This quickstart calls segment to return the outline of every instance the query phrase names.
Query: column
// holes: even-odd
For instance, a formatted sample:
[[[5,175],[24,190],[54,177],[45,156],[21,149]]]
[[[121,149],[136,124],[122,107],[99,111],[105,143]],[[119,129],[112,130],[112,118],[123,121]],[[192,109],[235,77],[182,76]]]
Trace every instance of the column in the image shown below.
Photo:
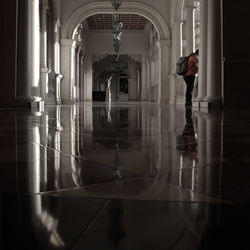
[[[170,88],[169,84],[170,64],[170,60],[171,52],[170,54],[171,41],[169,40],[160,40],[157,45],[158,47],[159,52],[158,63],[158,95],[157,99],[158,103],[165,103],[169,102],[169,93],[168,95]]]
[[[198,95],[195,101],[202,101],[205,96],[206,96],[207,80],[207,16],[208,0],[200,0],[200,33],[199,54],[199,61],[198,82]]]
[[[79,92],[80,98],[80,102],[84,102],[84,57],[82,54],[81,59],[81,77],[80,75],[81,79],[80,84],[79,88],[80,88],[79,90],[80,94]]]
[[[59,104],[61,103],[61,91],[60,93],[61,80],[63,76],[61,73],[60,60],[61,60],[60,49],[60,30],[61,24],[59,19],[60,18],[56,19],[54,23],[54,27],[55,33],[54,32],[55,40],[55,56],[54,61],[55,59],[55,65],[56,83],[56,89],[55,87],[56,95],[56,103]]]
[[[172,28],[172,71],[170,77],[170,103],[175,103],[176,101],[176,97],[177,79],[178,75],[176,73],[176,66],[177,62],[181,55],[182,49],[182,30],[181,32],[182,25],[182,21],[180,20],[175,20],[175,21]]]
[[[54,31],[55,51],[55,62],[54,69],[55,67],[56,86],[56,90],[55,88],[56,94],[56,103],[59,104],[61,103],[61,95],[60,91],[61,87],[61,80],[63,76],[61,73],[60,61],[61,59],[60,41],[61,21],[61,5],[60,0],[56,0],[53,2],[54,14],[54,19],[55,17],[54,26]]]
[[[40,93],[40,87],[39,83],[40,79],[40,38],[39,15],[39,0],[24,0],[19,2],[19,13],[18,30],[20,35],[18,37],[18,59],[17,77],[18,75],[17,85],[16,100],[19,105],[38,105],[39,108],[41,104],[42,105]]]
[[[84,100],[87,101],[92,101],[92,60],[91,55],[86,55],[84,62]]]
[[[221,44],[221,18],[220,7],[221,1],[215,0],[209,0],[208,3],[208,19],[207,17],[208,22],[207,33],[207,74],[207,95],[204,99],[208,104],[209,107],[214,106],[222,106],[222,75],[221,71],[222,67]]]
[[[72,84],[73,81],[72,76],[74,76],[74,69],[73,65],[74,63],[73,56],[74,56],[72,52],[74,51],[75,41],[70,39],[62,39],[61,42],[61,69],[63,77],[62,79],[61,88],[61,98],[63,103],[73,103],[73,99]]]
[[[41,28],[41,55],[40,59],[41,69],[40,81],[41,85],[41,97],[42,97],[44,101],[46,101],[48,93],[48,87],[49,75],[50,71],[47,67],[47,11],[49,8],[48,4],[48,0],[44,0],[42,6],[42,14],[41,21],[42,19]]]
[[[195,46],[195,40],[194,23],[194,8],[196,8],[192,5],[194,4],[186,6],[185,10],[186,12],[186,55],[188,55],[193,52],[194,52]]]
[[[75,98],[76,102],[79,102],[79,91],[80,75],[80,51],[81,51],[79,46],[76,50],[76,75],[75,79],[76,79],[75,83],[76,91],[76,96]]]
[[[150,101],[156,102],[155,90],[156,86],[156,58],[155,56],[151,56],[150,59],[150,90],[149,88],[150,96]]]
[[[146,59],[143,55],[142,59],[141,72],[141,101],[146,101],[147,99],[147,68]]]
[[[146,87],[147,85],[146,89],[146,93],[147,99],[145,100],[150,101],[150,61],[147,57],[146,62]]]
[[[137,101],[138,99],[138,78],[136,64],[134,61],[130,61],[128,64],[128,70],[130,73],[130,78],[128,80],[128,99],[132,101]]]

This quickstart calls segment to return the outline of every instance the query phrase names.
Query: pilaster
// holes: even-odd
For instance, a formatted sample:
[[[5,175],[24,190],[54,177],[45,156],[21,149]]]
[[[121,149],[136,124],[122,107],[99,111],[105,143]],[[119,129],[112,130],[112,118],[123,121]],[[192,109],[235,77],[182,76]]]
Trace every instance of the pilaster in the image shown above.
[[[193,52],[194,52],[195,42],[194,43],[195,39],[194,22],[194,10],[195,8],[193,4],[191,5],[189,5],[185,6],[186,16],[186,54],[188,55]]]
[[[221,70],[222,68],[221,45],[221,10],[220,1],[214,0],[209,0],[208,3],[208,19],[207,17],[208,22],[207,31],[208,31],[207,36],[207,52],[208,50],[207,57],[207,96],[203,99],[204,103],[200,104],[203,106],[214,107],[222,106],[222,74]]]
[[[61,97],[62,103],[73,103],[74,101],[73,88],[74,80],[73,75],[74,77],[74,62],[75,58],[74,55],[76,42],[74,40],[70,39],[62,39],[61,42],[61,69],[63,77],[61,83]],[[73,67],[72,64],[72,62],[73,63]]]
[[[170,88],[169,79],[170,70],[171,50],[171,41],[169,40],[162,40],[158,41],[157,46],[159,52],[158,65],[158,83],[157,94],[158,94],[157,98],[157,102],[160,103],[165,103],[169,102],[169,92]]]

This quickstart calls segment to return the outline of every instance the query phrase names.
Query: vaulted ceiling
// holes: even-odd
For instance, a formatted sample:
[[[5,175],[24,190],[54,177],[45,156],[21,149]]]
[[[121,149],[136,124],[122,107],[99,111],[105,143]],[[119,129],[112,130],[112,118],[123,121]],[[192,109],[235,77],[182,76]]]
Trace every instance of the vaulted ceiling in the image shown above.
[[[98,15],[94,15],[87,18],[88,26],[89,24],[89,29],[93,30],[100,29],[113,29],[113,25],[114,19],[112,14],[96,14]],[[147,21],[148,20],[143,17],[138,15],[132,14],[122,14],[123,30],[144,30],[145,25]]]

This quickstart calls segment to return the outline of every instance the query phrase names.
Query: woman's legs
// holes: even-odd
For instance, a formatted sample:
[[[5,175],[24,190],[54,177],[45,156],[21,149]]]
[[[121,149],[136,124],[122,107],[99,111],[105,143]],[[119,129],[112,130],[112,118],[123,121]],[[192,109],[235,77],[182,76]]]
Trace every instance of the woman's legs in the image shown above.
[[[186,85],[186,105],[191,106],[192,102],[192,92],[194,87],[194,83],[195,77],[194,75],[187,75],[189,76],[184,76],[184,78]]]

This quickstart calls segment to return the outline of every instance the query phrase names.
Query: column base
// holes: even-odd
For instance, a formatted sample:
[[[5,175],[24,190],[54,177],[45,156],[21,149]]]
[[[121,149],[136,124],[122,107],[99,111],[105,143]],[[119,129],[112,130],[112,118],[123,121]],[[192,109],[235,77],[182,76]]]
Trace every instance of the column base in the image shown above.
[[[195,108],[199,108],[200,106],[200,101],[194,100],[193,99],[192,106]]]
[[[59,73],[57,74],[56,75],[56,102],[57,104],[61,104],[61,94],[60,90],[61,86],[61,80],[63,77],[63,75]]]
[[[32,110],[42,112],[44,111],[44,102],[41,97],[35,96],[31,96],[33,97],[17,97],[16,100],[16,105],[17,107],[26,108],[30,108]]]
[[[162,98],[158,100],[157,103],[162,104],[164,104],[169,103],[169,99],[167,98]]]
[[[75,100],[67,99],[62,99],[61,102],[62,105],[71,105],[75,104]]]
[[[223,106],[222,103],[222,98],[220,97],[206,97],[202,99],[204,100],[200,102],[200,106],[206,108],[218,108]]]
[[[45,67],[43,67],[42,69],[41,67],[40,76],[41,92],[41,96],[46,103],[47,101],[48,95],[48,91],[49,85],[48,87],[49,81],[49,74],[51,71],[51,70]]]

